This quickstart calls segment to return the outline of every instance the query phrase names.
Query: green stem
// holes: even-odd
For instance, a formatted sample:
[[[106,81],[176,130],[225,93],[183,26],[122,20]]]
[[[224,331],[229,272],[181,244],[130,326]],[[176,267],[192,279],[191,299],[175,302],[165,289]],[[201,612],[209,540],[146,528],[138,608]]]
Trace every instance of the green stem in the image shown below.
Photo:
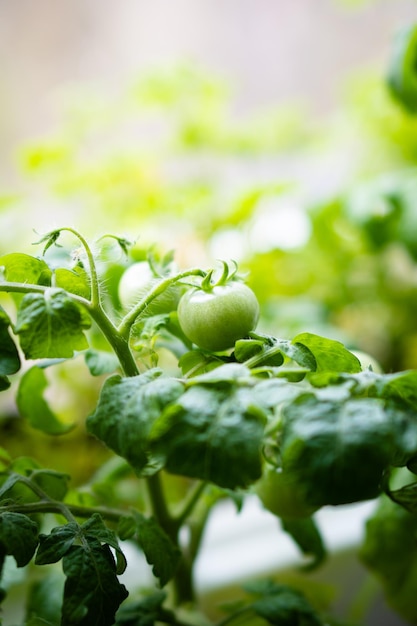
[[[131,328],[138,316],[140,316],[150,303],[172,285],[190,276],[197,276],[204,277],[207,273],[200,269],[191,269],[179,273],[161,280],[127,313],[120,323],[117,330],[122,337],[128,338],[130,333]]]
[[[135,376],[140,373],[138,367],[131,350],[127,338],[123,337],[118,331],[116,327],[107,315],[101,306],[102,305],[96,307],[89,305],[87,307],[90,314],[111,346],[118,359],[123,372],[127,376]]]
[[[92,307],[96,307],[100,305],[100,292],[99,283],[95,261],[94,256],[89,245],[87,241],[79,232],[74,229],[70,227],[64,227],[59,229],[59,232],[68,232],[74,235],[81,243],[86,253],[88,261],[90,273],[91,302]]]
[[[278,354],[283,353],[279,346],[273,346],[262,350],[257,354],[250,358],[246,360],[243,364],[250,369],[255,367],[261,364],[272,357]]]
[[[52,500],[43,498],[40,502],[4,505],[0,507],[0,512],[12,512],[25,514],[27,515],[41,513],[51,513],[60,514],[70,521],[74,521],[76,517],[87,518],[91,517],[94,513],[98,513],[105,519],[112,522],[118,522],[121,518],[131,516],[128,512],[111,509],[104,507],[86,507],[77,505],[65,504]],[[68,512],[72,515],[68,516]]]
[[[178,528],[180,528],[188,518],[191,514],[207,486],[207,482],[202,482],[197,484],[188,501],[186,501],[182,511],[179,512],[175,518],[175,522]]]

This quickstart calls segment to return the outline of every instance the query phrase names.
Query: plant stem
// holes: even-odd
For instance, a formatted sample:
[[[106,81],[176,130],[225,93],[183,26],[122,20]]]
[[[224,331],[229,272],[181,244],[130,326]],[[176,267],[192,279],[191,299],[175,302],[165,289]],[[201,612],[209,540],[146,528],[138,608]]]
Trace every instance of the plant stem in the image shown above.
[[[128,337],[130,333],[130,329],[137,318],[148,307],[151,302],[165,291],[170,286],[190,276],[199,276],[204,277],[207,273],[200,269],[190,269],[160,280],[125,316],[120,323],[117,330],[122,337]]]
[[[68,232],[74,235],[81,243],[86,253],[88,261],[90,273],[91,302],[92,307],[98,307],[100,304],[100,294],[99,283],[95,261],[94,256],[88,243],[84,237],[80,233],[74,229],[70,227],[64,227],[59,229],[58,228],[59,232]]]
[[[70,521],[74,521],[75,517],[87,518],[91,517],[94,513],[98,513],[105,519],[112,522],[118,522],[121,518],[130,516],[129,512],[114,509],[110,509],[106,507],[87,507],[69,504],[64,505],[60,502],[48,499],[42,499],[41,501],[30,503],[15,504],[5,505],[0,507],[0,512],[10,512],[26,514],[27,515],[39,513],[52,513],[64,515],[68,519],[68,515],[65,515],[64,508],[71,513]]]

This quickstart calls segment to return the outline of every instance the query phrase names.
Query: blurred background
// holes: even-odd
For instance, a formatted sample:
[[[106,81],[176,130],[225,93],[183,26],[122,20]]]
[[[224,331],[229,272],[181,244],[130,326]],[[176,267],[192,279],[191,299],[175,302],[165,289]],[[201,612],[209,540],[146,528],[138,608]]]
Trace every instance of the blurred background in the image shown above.
[[[416,0],[175,0],[126,0],[116,4],[107,0],[36,0],[0,1],[0,255],[16,251],[41,254],[32,244],[42,233],[58,226],[73,226],[92,239],[109,232],[135,240],[137,255],[153,245],[163,254],[173,249],[178,266],[211,265],[219,258],[236,260],[260,300],[262,313],[259,330],[287,339],[302,331],[317,332],[374,355],[387,373],[417,366],[417,119],[392,98],[385,81],[396,31],[417,22]],[[70,466],[76,484],[84,484],[106,456],[78,431],[68,436],[73,444],[39,435],[37,454],[41,461],[63,471]],[[93,387],[76,363],[69,364],[56,382],[61,413],[84,417],[94,405],[100,380]],[[33,444],[33,432],[18,422],[11,395],[4,394],[0,437],[13,454],[27,454]],[[73,387],[75,396],[68,395],[68,380]]]
[[[260,0],[146,2],[127,0],[116,7],[108,1],[78,0],[68,3],[38,0],[35,10],[29,0],[0,3],[0,245],[3,253],[16,249],[33,251],[34,233],[69,224],[94,237],[110,231],[165,250],[175,249],[179,266],[210,262],[217,258],[234,258],[248,274],[263,307],[263,331],[283,336],[306,329],[322,332],[373,354],[387,371],[417,366],[417,336],[415,326],[417,227],[413,198],[417,152],[416,121],[393,101],[384,82],[394,34],[417,17],[415,0],[344,1],[340,0]]]

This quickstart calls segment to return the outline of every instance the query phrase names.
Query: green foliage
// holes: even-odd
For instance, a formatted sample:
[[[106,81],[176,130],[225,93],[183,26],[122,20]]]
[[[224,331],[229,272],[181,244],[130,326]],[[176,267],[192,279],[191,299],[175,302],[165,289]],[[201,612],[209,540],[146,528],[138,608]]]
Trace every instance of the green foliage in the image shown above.
[[[415,25],[411,25],[399,32],[394,43],[390,70],[388,78],[388,82],[393,94],[406,109],[412,114],[417,112],[417,74],[416,70],[417,50],[417,29]]]
[[[77,624],[175,623],[177,608],[195,602],[192,575],[207,519],[219,498],[230,498],[240,506],[247,495],[254,495],[268,473],[286,477],[286,494],[278,489],[268,497],[267,508],[281,520],[281,526],[308,559],[304,570],[318,568],[327,555],[319,525],[312,515],[317,508],[372,499],[386,491],[396,516],[393,523],[412,523],[417,506],[415,483],[391,491],[386,477],[397,467],[414,469],[417,456],[417,372],[412,370],[383,375],[361,367],[360,360],[339,341],[308,332],[298,333],[292,340],[254,332],[240,337],[228,351],[212,352],[194,347],[173,322],[175,310],[156,316],[148,305],[174,285],[186,290],[207,284],[214,270],[193,269],[156,277],[149,289],[123,318],[103,294],[98,266],[90,244],[74,230],[69,231],[80,240],[87,260],[84,281],[89,291],[75,288],[71,280],[58,289],[24,280],[18,265],[35,268],[32,277],[60,275],[56,255],[49,274],[48,256],[58,244],[60,230],[47,235],[43,261],[17,254],[13,256],[13,281],[1,281],[0,291],[23,296],[16,302],[15,321],[2,308],[2,372],[12,387],[17,376],[17,405],[22,420],[49,437],[64,439],[80,418],[70,425],[49,407],[47,371],[56,371],[69,360],[86,364],[98,396],[96,408],[86,417],[86,431],[107,448],[111,460],[84,484],[70,489],[70,476],[27,457],[13,458],[4,449],[0,456],[0,563],[12,555],[18,566],[63,567],[55,587],[60,596],[49,612],[43,605],[44,587],[39,582],[29,592],[27,623]],[[297,589],[269,582],[248,585],[249,596],[230,620],[243,613],[273,624],[324,625],[325,619]],[[408,603],[411,591],[398,590],[383,568],[387,562],[394,564],[392,572],[410,572],[412,553],[393,547],[388,560],[373,556],[380,541],[378,523],[371,521],[362,556],[372,570],[380,571],[391,603],[407,616],[414,615]],[[155,591],[142,597],[139,582],[131,591],[119,579],[129,565],[120,541],[129,542],[142,552],[155,577]],[[170,349],[175,368],[154,365],[161,351]],[[303,516],[286,513],[291,497],[307,505]],[[136,346],[146,339],[153,346],[148,364]],[[28,361],[37,358],[41,361],[20,371],[19,348]],[[159,593],[158,587],[174,588],[172,596]],[[178,494],[165,486],[177,480]],[[107,276],[120,281],[120,274],[105,271]]]
[[[255,119],[235,120],[225,84],[188,66],[146,76],[114,102],[87,97],[73,106],[58,135],[27,148],[21,158],[29,176],[58,202],[77,199],[77,205],[106,230],[118,219],[118,228],[143,228],[151,216],[171,248],[180,231],[180,250],[186,260],[190,239],[206,254],[216,237],[237,227],[241,237],[243,263],[261,306],[260,331],[243,332],[227,350],[200,349],[181,330],[176,309],[180,294],[207,284],[216,269],[176,271],[171,252],[162,256],[146,243],[131,245],[123,236],[107,235],[91,245],[72,228],[57,229],[40,238],[44,253],[39,257],[14,251],[1,257],[0,291],[12,294],[10,309],[0,307],[0,390],[16,396],[16,407],[29,441],[53,442],[47,468],[30,457],[14,458],[6,437],[0,452],[0,575],[11,559],[28,574],[26,624],[120,624],[124,626],[208,623],[193,611],[198,607],[192,573],[209,515],[220,499],[230,499],[239,507],[254,494],[268,472],[285,474],[291,493],[307,505],[307,517],[283,516],[284,496],[276,491],[273,512],[307,560],[305,570],[317,568],[328,556],[314,509],[381,497],[381,506],[368,524],[361,558],[378,576],[392,606],[408,621],[415,621],[415,516],[417,509],[416,482],[391,490],[387,477],[398,468],[417,469],[416,217],[415,213],[417,142],[415,83],[415,28],[411,27],[396,40],[388,87],[366,77],[350,89],[347,133],[358,141],[353,184],[348,180],[344,192],[304,207],[308,233],[303,244],[288,248],[276,243],[259,250],[250,237],[268,202],[278,214],[281,201],[292,200],[293,185],[267,177],[228,187],[202,166],[207,158],[222,164],[243,154],[251,165],[261,155],[276,156],[283,148],[307,146],[306,119],[293,110],[271,111]],[[310,603],[298,589],[265,580],[246,586],[247,596],[228,613],[222,623],[247,618],[256,623],[314,626],[340,622],[325,615],[316,598]],[[142,553],[152,570],[154,585],[144,591],[141,578],[127,589],[120,577],[129,566],[122,540]],[[127,305],[121,297],[121,279],[136,262],[147,264],[151,278]],[[79,440],[91,454],[87,472],[76,480],[61,470],[63,450],[76,466]],[[388,374],[365,369],[350,349],[359,346],[377,356]],[[107,146],[109,137],[121,138],[126,125],[138,134],[132,145],[94,150],[94,143]],[[55,384],[67,361],[90,382],[75,392],[71,374],[63,376],[58,394]],[[180,158],[199,168],[178,181],[165,174]],[[73,397],[74,416],[62,416],[62,384]],[[161,119],[166,130],[149,143],[146,128]],[[75,251],[62,244],[64,231],[79,240]],[[93,409],[86,411],[82,396],[87,388]],[[3,583],[0,600],[7,599],[8,587]],[[31,571],[39,572],[31,585]]]

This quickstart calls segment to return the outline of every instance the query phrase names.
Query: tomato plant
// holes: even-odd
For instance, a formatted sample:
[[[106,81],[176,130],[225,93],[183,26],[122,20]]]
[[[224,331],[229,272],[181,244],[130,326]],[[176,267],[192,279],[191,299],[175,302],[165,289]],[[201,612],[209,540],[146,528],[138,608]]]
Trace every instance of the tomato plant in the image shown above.
[[[122,317],[106,294],[111,286],[101,276],[118,276],[102,266],[105,252],[71,228],[61,228],[43,236],[44,252],[38,257],[13,251],[0,258],[3,276],[0,292],[11,296],[0,310],[0,388],[7,394],[14,391],[19,418],[34,436],[39,432],[52,443],[59,436],[62,450],[77,430],[100,455],[84,478],[71,486],[67,472],[27,455],[15,455],[4,446],[0,451],[0,571],[7,572],[12,559],[18,568],[49,567],[52,573],[32,583],[29,576],[26,623],[109,625],[151,623],[200,624],[198,594],[192,577],[206,523],[218,502],[230,498],[237,502],[257,494],[268,510],[277,517],[300,550],[313,556],[311,567],[318,567],[327,553],[313,512],[323,506],[356,502],[386,494],[395,507],[415,511],[417,501],[413,484],[392,490],[389,476],[400,466],[415,470],[417,454],[416,370],[385,375],[363,367],[357,357],[340,342],[306,332],[287,340],[252,330],[259,315],[256,300],[224,262],[219,285],[212,281],[216,269],[193,268],[158,274],[141,297]],[[301,589],[269,581],[246,586],[247,597],[225,621],[257,616],[273,624],[303,623],[318,626],[330,623],[321,606],[308,602]],[[185,291],[185,304],[193,304],[194,295],[215,291],[216,314],[211,320],[216,329],[216,341],[202,348],[192,342],[178,322],[176,311],[156,313],[150,305],[174,286]],[[92,410],[63,420],[53,392],[58,370],[77,362],[91,373],[91,394],[97,396]],[[119,578],[129,566],[122,541],[135,545],[145,556],[155,577],[155,587],[144,594],[140,580],[129,589]],[[248,310],[251,323],[223,339],[225,321],[216,325],[224,307],[227,315]],[[77,238],[83,252],[62,254],[63,235]],[[157,362],[161,348],[171,351],[175,366]],[[154,350],[143,354],[143,335],[151,341]],[[55,602],[45,601],[52,584],[56,590]],[[10,586],[6,575],[1,600],[7,599]],[[126,241],[112,238],[124,248]]]

